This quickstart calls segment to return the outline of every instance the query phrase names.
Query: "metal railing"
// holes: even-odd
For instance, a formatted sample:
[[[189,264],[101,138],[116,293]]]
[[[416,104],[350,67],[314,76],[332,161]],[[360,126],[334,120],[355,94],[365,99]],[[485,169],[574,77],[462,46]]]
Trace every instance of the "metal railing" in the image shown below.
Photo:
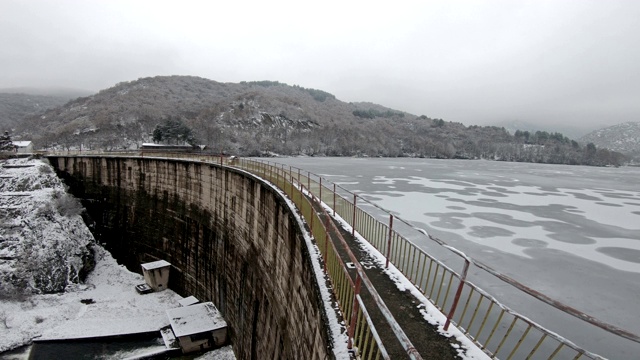
[[[386,257],[386,267],[391,263],[447,317],[445,331],[451,322],[491,357],[505,359],[604,359],[600,356],[582,348],[500,303],[497,299],[466,279],[468,268],[472,264],[500,280],[561,311],[618,336],[640,343],[640,339],[637,335],[603,322],[546,296],[496,271],[484,264],[447,245],[439,239],[422,232],[438,244],[460,257],[463,261],[461,273],[456,272],[442,262],[426,252],[393,228],[394,218],[413,228],[413,226],[370,203],[366,205],[374,206],[388,214],[389,222],[385,224],[358,206],[365,200],[349,191],[314,174],[294,167],[256,159],[243,159],[238,166],[251,171],[268,168],[286,174],[284,179],[290,179],[289,183],[282,186],[291,186],[295,183],[304,185],[308,192],[324,203],[352,227],[353,233],[357,232],[382,254]]]
[[[295,182],[285,170],[271,166],[241,159],[237,161],[232,160],[228,163],[258,175],[284,191],[294,203],[309,226],[311,233],[322,256],[324,269],[332,285],[335,297],[345,322],[349,341],[348,348],[356,353],[360,359],[390,359],[370,317],[360,294],[361,284],[365,279],[365,285],[371,292],[370,283],[366,283],[366,276],[360,266],[354,282],[348,272],[348,268],[342,259],[335,243],[329,234],[328,229],[332,224],[327,221],[323,222],[321,217],[322,213],[313,207],[313,196],[308,193],[302,184]],[[354,255],[350,254],[355,265],[359,265]],[[329,216],[324,214],[326,220]]]

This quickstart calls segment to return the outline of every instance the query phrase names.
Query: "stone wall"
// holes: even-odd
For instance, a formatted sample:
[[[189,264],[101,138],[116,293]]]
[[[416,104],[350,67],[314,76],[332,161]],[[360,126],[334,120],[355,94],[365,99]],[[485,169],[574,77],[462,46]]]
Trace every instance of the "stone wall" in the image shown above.
[[[170,287],[183,296],[193,295],[202,301],[212,301],[221,311],[230,327],[230,336],[236,356],[241,359],[324,359],[332,357],[325,312],[309,252],[298,224],[286,202],[273,189],[249,174],[214,164],[175,160],[144,158],[94,157],[52,157],[48,159],[77,197],[83,199],[96,238],[105,244],[118,260],[133,271],[140,272],[140,263],[162,259],[172,263]]]

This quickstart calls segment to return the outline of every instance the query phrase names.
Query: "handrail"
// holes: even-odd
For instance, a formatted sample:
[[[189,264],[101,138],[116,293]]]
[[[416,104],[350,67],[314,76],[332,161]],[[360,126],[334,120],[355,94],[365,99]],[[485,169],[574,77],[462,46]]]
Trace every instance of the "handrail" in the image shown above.
[[[311,180],[312,173],[307,172],[306,180],[311,187],[317,188],[318,197],[327,204],[333,201],[333,209],[357,231],[384,255],[386,249],[373,242],[361,232],[371,232],[371,222],[376,223],[389,233],[389,240],[385,245],[393,245],[393,249],[386,255],[394,257],[392,263],[408,277],[410,281],[428,297],[432,303],[445,313],[445,305],[449,304],[447,297],[453,281],[459,281],[459,289],[464,287],[466,300],[462,314],[456,316],[456,321],[451,320],[473,341],[489,354],[496,358],[505,347],[506,340],[513,334],[521,333],[520,339],[509,340],[515,343],[507,358],[511,358],[517,354],[522,344],[528,341],[533,347],[526,357],[529,358],[543,352],[541,345],[547,339],[554,339],[558,344],[557,348],[551,347],[552,353],[547,355],[551,358],[570,349],[577,357],[585,356],[592,359],[603,359],[600,356],[584,349],[503,305],[490,295],[449,268],[443,263],[433,258],[409,240],[396,233],[391,227],[381,223],[377,220],[363,220],[364,214],[368,215],[354,204],[356,199],[360,199],[377,208],[388,213],[388,211],[354,194],[338,185],[337,187],[346,193],[354,195],[354,203],[350,203],[348,199],[336,193],[336,185],[332,183],[334,191],[325,184],[332,184],[319,176],[313,174],[318,180]],[[568,307],[561,307],[562,303],[548,298],[548,302],[523,289],[524,285],[518,286],[516,281],[498,272],[438,239],[415,227],[400,218],[399,220],[426,235],[433,241],[459,256],[499,279],[566,313],[575,316]],[[588,315],[581,316],[577,317],[611,333],[636,342],[637,335],[604,323]],[[411,280],[412,269],[408,271],[408,259],[403,258],[408,254],[412,257],[412,264],[426,262],[427,257],[431,261],[426,282],[417,276]],[[480,337],[488,321],[498,316],[486,340],[480,342]],[[501,339],[493,337],[500,332],[498,327],[500,323],[508,324],[508,329]],[[300,183],[300,169],[289,166],[289,175],[298,177]],[[280,164],[269,165],[269,161],[255,159],[254,161],[285,170],[285,166]],[[439,302],[446,278],[450,281],[444,293],[444,300]],[[539,339],[530,337],[532,328],[541,334]],[[432,279],[430,294],[426,287]],[[367,223],[368,229],[359,225],[363,222]],[[482,323],[478,325],[474,321],[481,318]],[[435,284],[440,278],[440,286],[436,288]],[[483,300],[489,301],[489,305],[483,305]],[[435,272],[431,273],[433,264],[435,264]],[[507,321],[509,316],[513,317],[511,321]],[[472,312],[471,318],[465,317]],[[448,312],[455,312],[455,307]],[[472,306],[476,301],[475,310]]]
[[[349,258],[355,267],[359,278],[365,285],[371,296],[393,331],[396,337],[411,359],[421,360],[422,358],[397,322],[366,274],[360,262],[353,253],[345,240],[342,236],[333,222],[329,222],[329,226],[334,230],[338,238]],[[322,208],[323,215],[329,216],[324,208]],[[304,192],[304,186],[300,187]]]
[[[356,352],[356,356],[363,358],[376,358],[390,359],[386,350],[359,294],[361,280],[373,296],[377,295],[376,303],[380,307],[381,301],[367,277],[359,263],[348,247],[344,249],[350,254],[350,259],[357,267],[358,271],[355,284],[348,275],[348,268],[338,254],[336,245],[328,234],[327,224],[335,226],[332,222],[323,223],[320,219],[319,214],[312,206],[313,197],[309,199],[302,184],[294,185],[294,181],[287,176],[284,170],[272,167],[267,170],[258,166],[252,166],[243,159],[239,162],[233,162],[235,166],[258,175],[273,183],[287,194],[300,210],[302,215],[310,226],[312,234],[325,261],[325,270],[334,286],[334,291],[347,325],[349,340],[348,347]],[[420,355],[415,353],[415,349],[396,322],[392,320],[392,327],[411,359],[421,360]],[[385,307],[386,313],[381,309],[384,314],[390,316],[390,312]],[[346,242],[342,243],[346,246]]]

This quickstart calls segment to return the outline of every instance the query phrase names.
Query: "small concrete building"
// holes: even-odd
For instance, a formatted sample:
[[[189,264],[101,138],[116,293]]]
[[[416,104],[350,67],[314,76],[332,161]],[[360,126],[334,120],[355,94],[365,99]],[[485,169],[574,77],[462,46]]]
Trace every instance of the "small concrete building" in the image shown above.
[[[33,145],[31,141],[12,141],[13,145],[15,146],[17,154],[18,153],[32,153],[33,151]]]
[[[159,260],[157,261],[141,264],[142,269],[145,281],[154,291],[162,291],[168,287],[170,268],[171,264],[164,260]]]
[[[177,339],[183,353],[187,353],[220,347],[227,342],[227,323],[212,302],[206,302],[204,303],[170,309],[166,311],[169,318],[170,325],[174,334]]]

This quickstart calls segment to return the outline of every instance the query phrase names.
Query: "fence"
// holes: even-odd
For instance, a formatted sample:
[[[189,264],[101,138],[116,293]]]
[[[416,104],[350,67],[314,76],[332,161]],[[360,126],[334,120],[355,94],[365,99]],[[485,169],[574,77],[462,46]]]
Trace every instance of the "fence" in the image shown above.
[[[609,332],[636,342],[640,342],[638,336],[602,322],[534,291],[508,277],[494,271],[489,267],[448,246],[438,238],[428,237],[462,258],[462,272],[458,273],[420,248],[393,228],[394,216],[389,214],[388,224],[382,222],[361,208],[362,199],[337,185],[329,182],[314,174],[293,167],[262,160],[241,159],[237,166],[264,176],[268,171],[282,174],[283,182],[277,185],[283,188],[294,188],[294,184],[305,187],[309,193],[330,207],[334,215],[338,215],[382,254],[386,257],[388,267],[390,262],[399,270],[439,309],[447,316],[446,328],[452,323],[485,352],[494,358],[509,359],[603,359],[599,355],[589,352],[512,310],[478,287],[465,279],[471,263],[501,280],[558,309]]]
[[[362,281],[366,276],[360,267],[354,282],[349,274],[346,265],[338,253],[336,245],[330,238],[328,231],[329,223],[323,222],[319,213],[313,206],[311,200],[305,194],[304,187],[301,183],[295,184],[288,173],[274,167],[261,163],[242,160],[229,162],[230,163],[258,175],[274,184],[285,192],[295,204],[309,226],[312,234],[322,255],[324,263],[324,269],[332,284],[336,300],[346,323],[350,349],[357,349],[357,355],[362,359],[390,359],[361,298],[359,293]]]

